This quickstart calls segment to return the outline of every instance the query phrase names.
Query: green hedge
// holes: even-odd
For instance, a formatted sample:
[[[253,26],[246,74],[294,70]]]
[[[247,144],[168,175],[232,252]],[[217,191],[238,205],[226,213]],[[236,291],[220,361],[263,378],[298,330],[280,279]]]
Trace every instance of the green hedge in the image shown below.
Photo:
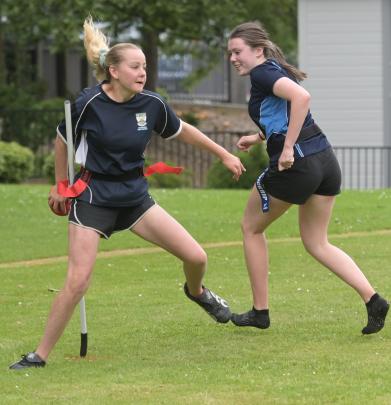
[[[223,165],[221,161],[216,161],[208,171],[207,183],[207,187],[221,189],[232,189],[236,188],[245,189],[250,189],[254,184],[257,178],[265,167],[268,165],[268,158],[267,153],[263,144],[259,144],[252,147],[249,152],[241,152],[234,154],[239,157],[246,169],[246,172],[242,174],[238,182],[232,179],[232,173]]]
[[[47,179],[50,184],[54,184],[55,182],[55,157],[54,152],[45,157],[44,159],[43,168],[43,173],[44,175]]]
[[[0,141],[0,183],[21,183],[32,175],[34,167],[34,156],[31,150],[26,147],[24,147],[15,142],[4,142]]]

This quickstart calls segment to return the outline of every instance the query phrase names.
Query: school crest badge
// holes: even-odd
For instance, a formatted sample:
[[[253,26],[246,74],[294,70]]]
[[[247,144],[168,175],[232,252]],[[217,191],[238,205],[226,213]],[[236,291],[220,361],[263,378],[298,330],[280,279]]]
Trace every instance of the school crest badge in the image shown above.
[[[141,130],[146,130],[148,129],[147,124],[147,115],[144,111],[143,113],[136,113],[136,119],[138,128],[136,129]]]

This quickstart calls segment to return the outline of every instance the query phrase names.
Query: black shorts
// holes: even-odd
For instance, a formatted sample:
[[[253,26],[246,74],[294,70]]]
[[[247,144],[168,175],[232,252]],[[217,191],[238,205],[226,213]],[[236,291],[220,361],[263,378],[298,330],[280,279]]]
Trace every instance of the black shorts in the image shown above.
[[[69,222],[73,224],[94,230],[99,233],[103,237],[108,239],[111,235],[114,232],[131,229],[145,214],[155,203],[151,196],[148,195],[139,205],[128,207],[113,207],[95,206],[83,201],[75,200],[73,201],[69,215]]]
[[[338,195],[341,191],[341,172],[339,164],[335,155],[331,147],[323,151],[296,160],[290,169],[279,171],[277,167],[270,167],[263,180],[263,186],[267,193],[276,198],[294,204],[304,204],[311,195],[315,194],[329,196]]]

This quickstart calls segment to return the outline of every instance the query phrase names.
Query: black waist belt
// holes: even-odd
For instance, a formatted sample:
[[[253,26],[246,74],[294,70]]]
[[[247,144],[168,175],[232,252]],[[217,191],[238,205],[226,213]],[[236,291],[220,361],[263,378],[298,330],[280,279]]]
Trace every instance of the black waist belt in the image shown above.
[[[100,180],[112,182],[120,182],[135,179],[144,176],[143,169],[142,167],[138,167],[128,172],[118,175],[110,175],[93,172],[88,170],[84,168],[83,167],[81,177],[82,179],[89,176],[91,177],[89,178]]]
[[[267,145],[267,151],[269,156],[270,162],[277,162],[283,148],[286,136],[282,134],[273,134],[269,139]],[[315,124],[313,124],[307,127],[306,127],[301,130],[295,144],[303,143],[299,148],[304,148],[304,141],[311,139],[309,138],[314,138],[322,134],[322,130]]]
[[[298,142],[303,141],[321,133],[323,132],[317,124],[313,124],[309,126],[302,129],[300,132],[296,142]]]

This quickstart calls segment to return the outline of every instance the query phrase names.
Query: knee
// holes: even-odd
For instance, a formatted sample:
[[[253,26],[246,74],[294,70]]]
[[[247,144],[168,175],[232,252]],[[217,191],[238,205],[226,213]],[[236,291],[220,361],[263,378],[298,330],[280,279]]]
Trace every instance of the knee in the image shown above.
[[[241,229],[243,236],[251,235],[255,234],[259,234],[263,233],[264,229],[259,229],[254,226],[254,221],[252,221],[249,219],[245,217],[244,217],[241,222]]]
[[[190,264],[195,266],[200,267],[206,266],[207,262],[207,256],[206,252],[201,248],[203,247],[198,247],[198,249],[193,250],[190,256],[187,257],[185,261]]]
[[[243,218],[241,222],[241,230],[243,235],[249,234],[251,231],[251,224],[245,219],[247,218]]]
[[[325,246],[325,244],[319,241],[315,240],[308,239],[302,238],[303,245],[307,252],[311,255],[316,258],[320,256],[324,250]]]
[[[89,275],[85,275],[81,276],[79,275],[76,277],[68,277],[65,284],[65,291],[76,301],[80,300],[84,294],[85,294],[88,289],[90,282],[90,277]]]

